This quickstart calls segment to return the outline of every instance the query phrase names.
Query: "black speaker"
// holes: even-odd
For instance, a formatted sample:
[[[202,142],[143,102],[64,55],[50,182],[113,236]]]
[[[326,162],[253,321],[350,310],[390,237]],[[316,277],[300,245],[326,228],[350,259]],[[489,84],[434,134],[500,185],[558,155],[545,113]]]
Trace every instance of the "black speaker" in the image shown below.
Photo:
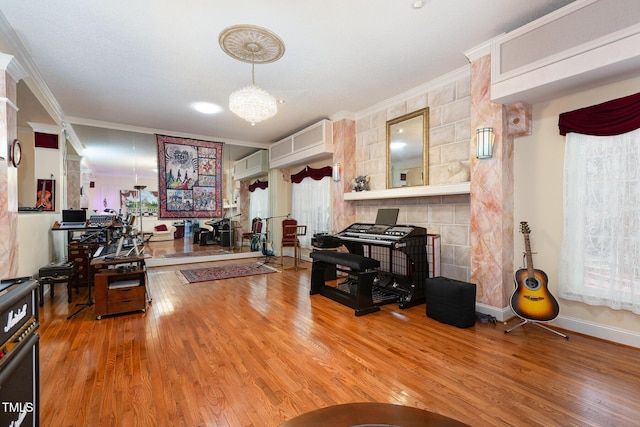
[[[426,312],[427,316],[440,322],[462,328],[472,327],[476,321],[475,310],[476,285],[471,283],[463,282],[443,277],[426,278]]]

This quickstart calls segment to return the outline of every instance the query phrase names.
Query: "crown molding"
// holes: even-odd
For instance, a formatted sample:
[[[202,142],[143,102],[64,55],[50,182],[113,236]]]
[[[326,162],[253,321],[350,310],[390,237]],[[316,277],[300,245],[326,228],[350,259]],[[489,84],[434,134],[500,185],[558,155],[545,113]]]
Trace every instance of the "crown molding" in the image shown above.
[[[13,79],[17,82],[21,80],[28,75],[26,71],[14,56],[4,53],[0,52],[0,69],[5,70],[10,74]]]
[[[333,122],[337,122],[341,120],[350,120],[355,121],[356,119],[356,114],[353,112],[343,110],[329,116],[329,119]]]
[[[50,134],[57,134],[59,135],[63,133],[63,128],[57,125],[45,124],[33,122],[26,122],[31,128],[33,132],[45,133]]]
[[[470,63],[471,63],[487,55],[491,54],[492,41],[496,39],[494,38],[464,52],[464,55]]]

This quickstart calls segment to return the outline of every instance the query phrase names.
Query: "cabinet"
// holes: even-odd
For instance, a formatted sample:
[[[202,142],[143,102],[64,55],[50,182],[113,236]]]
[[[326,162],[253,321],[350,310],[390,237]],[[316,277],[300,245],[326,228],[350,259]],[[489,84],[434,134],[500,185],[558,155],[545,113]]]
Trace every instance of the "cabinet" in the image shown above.
[[[89,261],[91,258],[92,252],[96,250],[99,245],[98,244],[71,242],[67,248],[67,259],[69,262],[73,261],[76,263],[78,271],[77,283],[84,285],[86,285],[91,281],[91,277],[89,273]]]
[[[95,299],[94,310],[97,319],[101,319],[102,316],[137,311],[145,311],[147,302],[146,282],[147,278],[144,261],[112,261],[106,265],[102,263],[92,263],[92,267],[97,269],[94,278]]]

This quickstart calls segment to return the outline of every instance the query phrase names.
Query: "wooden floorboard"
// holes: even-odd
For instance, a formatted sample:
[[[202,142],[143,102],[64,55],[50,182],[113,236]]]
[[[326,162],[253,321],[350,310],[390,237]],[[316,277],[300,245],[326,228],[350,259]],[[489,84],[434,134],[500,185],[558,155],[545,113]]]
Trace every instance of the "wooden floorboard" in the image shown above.
[[[507,324],[478,324],[466,330],[448,326],[426,317],[424,305],[402,310],[394,304],[383,306],[380,312],[356,318],[352,310],[320,295],[309,296],[310,270],[286,270],[271,274],[189,284],[179,272],[180,265],[149,269],[149,287],[154,300],[146,312],[104,317],[97,321],[91,306],[69,320],[65,319],[86,297],[86,288],[68,305],[64,291],[57,294],[52,302],[47,294],[40,319],[41,426],[276,426],[300,414],[331,405],[354,402],[384,402],[415,407],[443,414],[473,426],[637,426],[640,419],[640,350],[571,333],[569,341],[529,324],[506,335]],[[220,263],[204,263],[196,267],[211,266]],[[285,258],[286,267],[292,263],[292,258]]]

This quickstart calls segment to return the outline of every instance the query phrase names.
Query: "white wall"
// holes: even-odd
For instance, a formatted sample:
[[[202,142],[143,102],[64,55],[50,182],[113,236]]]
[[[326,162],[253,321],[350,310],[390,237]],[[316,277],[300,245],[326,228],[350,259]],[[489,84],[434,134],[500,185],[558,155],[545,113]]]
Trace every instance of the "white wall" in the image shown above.
[[[533,135],[517,139],[514,143],[514,178],[515,182],[514,201],[514,222],[527,221],[531,228],[531,246],[534,253],[534,267],[545,271],[549,277],[549,289],[553,295],[558,296],[558,264],[563,229],[562,225],[563,211],[563,189],[562,185],[565,138],[559,134],[558,123],[558,114],[586,107],[636,93],[640,87],[640,77],[552,100],[548,102],[533,105]],[[640,333],[640,317],[630,312],[612,310],[605,307],[590,306],[573,301],[559,300],[561,309],[559,325],[607,339],[616,339],[613,335],[622,334],[626,331]],[[524,246],[522,235],[515,235],[516,254],[522,253]],[[514,270],[521,267],[521,257],[516,256]]]
[[[66,231],[52,231],[51,228],[56,221],[60,220],[61,213],[48,213],[40,212],[38,213],[18,213],[18,276],[32,276],[38,273],[39,269],[52,261],[62,261],[66,256]]]

